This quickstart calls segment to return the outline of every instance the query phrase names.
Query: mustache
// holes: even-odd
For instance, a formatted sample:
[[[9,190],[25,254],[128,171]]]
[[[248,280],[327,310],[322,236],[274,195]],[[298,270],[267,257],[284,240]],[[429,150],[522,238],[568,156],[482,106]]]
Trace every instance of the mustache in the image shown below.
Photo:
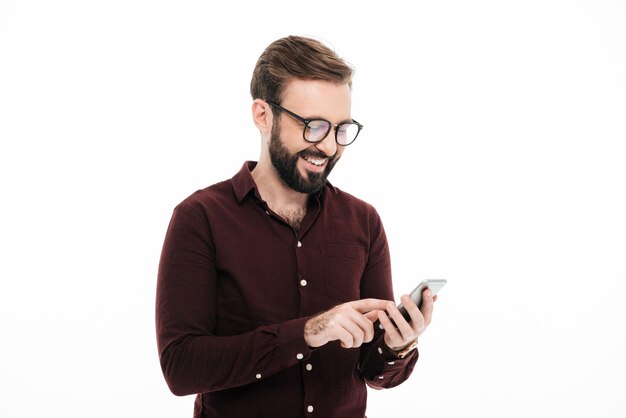
[[[322,159],[327,158],[333,160],[336,154],[334,154],[331,156],[327,155],[324,153],[316,149],[309,149],[301,151],[296,154],[301,157],[316,158]]]

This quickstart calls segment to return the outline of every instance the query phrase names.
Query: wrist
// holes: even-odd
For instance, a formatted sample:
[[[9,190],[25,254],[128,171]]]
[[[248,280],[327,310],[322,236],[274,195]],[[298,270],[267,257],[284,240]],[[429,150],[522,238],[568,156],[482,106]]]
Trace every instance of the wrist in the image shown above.
[[[313,317],[309,318],[306,322],[304,328],[304,339],[309,348],[316,348],[326,344],[328,340],[323,333],[324,330],[327,324],[327,320],[323,314]]]
[[[391,354],[398,358],[404,358],[407,356],[417,348],[417,338],[403,346],[397,347],[392,348],[385,344],[387,351]]]

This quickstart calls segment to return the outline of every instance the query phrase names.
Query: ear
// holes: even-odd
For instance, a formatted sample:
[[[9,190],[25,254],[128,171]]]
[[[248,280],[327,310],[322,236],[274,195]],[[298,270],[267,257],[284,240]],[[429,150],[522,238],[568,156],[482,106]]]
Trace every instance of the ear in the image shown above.
[[[260,99],[254,99],[252,106],[252,113],[253,121],[255,125],[260,131],[262,134],[270,133],[272,125],[273,115],[270,109],[270,105],[266,102]]]

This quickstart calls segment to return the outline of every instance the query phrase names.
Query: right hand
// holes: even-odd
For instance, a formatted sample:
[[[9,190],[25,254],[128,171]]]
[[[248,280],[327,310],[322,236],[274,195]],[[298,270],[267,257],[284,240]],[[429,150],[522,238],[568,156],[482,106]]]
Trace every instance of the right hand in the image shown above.
[[[342,304],[311,318],[306,322],[304,330],[304,339],[308,346],[313,348],[322,346],[331,341],[340,340],[343,348],[354,348],[359,347],[365,342],[370,342],[374,336],[373,322],[377,320],[378,312],[384,310],[389,301],[374,299],[363,299]]]

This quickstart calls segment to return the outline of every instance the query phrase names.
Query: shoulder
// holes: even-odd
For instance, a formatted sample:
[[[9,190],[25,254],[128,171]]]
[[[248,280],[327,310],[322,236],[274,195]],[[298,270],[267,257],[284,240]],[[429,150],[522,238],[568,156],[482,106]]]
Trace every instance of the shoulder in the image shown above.
[[[339,210],[355,216],[372,218],[377,219],[379,218],[378,212],[374,206],[368,202],[349,193],[337,187],[333,186],[328,188],[325,192],[325,202],[327,205],[335,210]]]
[[[178,204],[174,210],[178,211],[182,210],[200,213],[205,213],[213,211],[217,208],[230,206],[236,203],[237,199],[233,190],[232,180],[225,180],[207,187],[203,189],[197,190],[188,196]]]
[[[360,208],[366,210],[375,210],[372,204],[369,203],[362,199],[357,197],[352,194],[345,191],[335,186],[330,186],[325,191],[325,199],[328,199],[328,201],[333,202],[337,204],[344,204]]]
[[[211,208],[216,209],[223,208],[227,209],[236,206],[242,202],[255,188],[254,180],[252,178],[251,171],[257,163],[250,161],[246,161],[238,172],[230,179],[219,182],[193,193],[181,202],[179,205],[207,209]]]
[[[201,189],[197,190],[181,201],[174,207],[174,216],[207,220],[210,218],[212,213],[231,210],[237,201],[233,191],[232,180],[226,180]]]
[[[205,188],[197,190],[191,194],[178,204],[181,205],[196,206],[205,204],[208,202],[217,202],[230,199],[235,199],[233,189],[232,181],[231,179],[216,183]]]

